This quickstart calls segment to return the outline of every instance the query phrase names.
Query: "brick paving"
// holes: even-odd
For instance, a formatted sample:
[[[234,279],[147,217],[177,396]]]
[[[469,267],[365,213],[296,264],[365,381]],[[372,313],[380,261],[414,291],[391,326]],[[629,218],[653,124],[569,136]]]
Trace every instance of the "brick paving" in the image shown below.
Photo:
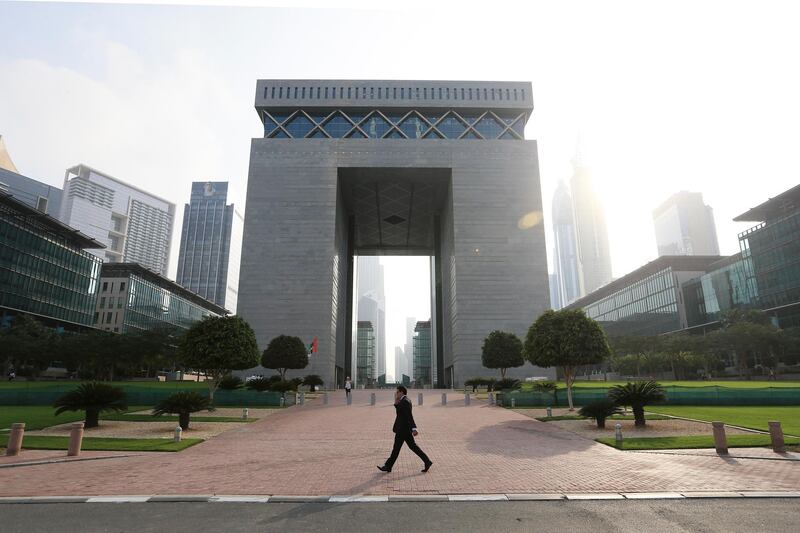
[[[417,442],[435,462],[429,474],[420,473],[421,461],[404,447],[392,473],[384,474],[375,469],[390,453],[394,414],[391,391],[377,391],[377,406],[369,406],[370,391],[354,391],[353,405],[345,406],[343,391],[331,394],[330,406],[323,406],[321,397],[227,432],[177,454],[144,454],[134,457],[19,467],[0,470],[0,496],[154,494],[368,495],[637,492],[672,491],[755,491],[800,490],[800,462],[694,455],[645,454],[619,451],[514,412],[475,401],[467,408],[460,393],[449,393],[447,407],[440,406],[441,391],[425,391],[425,406],[416,406],[417,390],[408,395],[414,400],[414,416],[421,432]]]

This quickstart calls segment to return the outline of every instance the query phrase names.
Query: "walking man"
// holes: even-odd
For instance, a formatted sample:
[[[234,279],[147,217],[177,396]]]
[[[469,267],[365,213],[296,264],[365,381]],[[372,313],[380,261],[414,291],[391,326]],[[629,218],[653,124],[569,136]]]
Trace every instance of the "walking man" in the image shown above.
[[[426,472],[430,469],[432,462],[428,457],[416,444],[414,437],[418,435],[417,428],[412,415],[412,403],[407,396],[407,389],[402,385],[397,387],[394,406],[396,410],[396,418],[393,427],[393,431],[395,434],[394,445],[390,456],[386,461],[384,465],[376,467],[383,472],[391,472],[393,466],[398,457],[401,448],[404,442],[408,445],[409,449],[419,456],[423,460],[424,466],[422,472]]]

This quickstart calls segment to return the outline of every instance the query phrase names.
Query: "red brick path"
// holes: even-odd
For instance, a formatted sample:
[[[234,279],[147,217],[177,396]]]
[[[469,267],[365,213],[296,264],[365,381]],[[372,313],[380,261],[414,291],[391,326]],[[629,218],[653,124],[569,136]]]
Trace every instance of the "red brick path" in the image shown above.
[[[447,407],[440,406],[441,391],[425,391],[425,406],[416,407],[417,393],[413,390],[414,416],[421,432],[417,442],[435,462],[430,472],[422,475],[420,460],[404,447],[392,473],[384,474],[375,469],[388,456],[392,442],[391,426],[394,418],[391,391],[378,391],[378,405],[369,407],[369,391],[354,391],[353,406],[344,405],[344,391],[332,394],[329,407],[319,399],[229,431],[181,453],[146,454],[135,457],[0,469],[0,496],[148,494],[241,494],[294,495],[523,493],[800,490],[800,462],[621,452],[516,413],[475,401],[465,408],[462,395],[450,392]]]

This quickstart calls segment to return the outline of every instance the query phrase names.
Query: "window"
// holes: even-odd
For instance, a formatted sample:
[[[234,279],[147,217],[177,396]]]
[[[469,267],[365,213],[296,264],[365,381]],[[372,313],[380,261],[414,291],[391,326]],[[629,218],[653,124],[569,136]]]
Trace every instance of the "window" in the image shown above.
[[[105,292],[108,290],[108,282],[103,282],[102,291]]]
[[[98,322],[99,316],[99,312],[95,312],[94,314],[94,318],[93,322],[96,323]]]
[[[124,292],[125,290],[126,283],[125,282],[121,282],[120,285],[120,292]]]
[[[280,87],[279,90],[279,99],[282,99],[283,97],[283,87]]]
[[[306,87],[303,87],[301,91],[301,98],[304,99],[305,99],[306,95]]]
[[[107,312],[106,315],[106,324],[110,324],[112,321],[113,313],[111,312]]]
[[[38,197],[36,208],[39,211],[46,214],[48,202],[48,199],[43,197]]]
[[[124,304],[124,297],[119,297],[117,300],[117,307],[118,309],[122,309]]]
[[[99,308],[102,308],[101,309],[105,307],[106,298],[105,297],[101,297],[100,301]]]

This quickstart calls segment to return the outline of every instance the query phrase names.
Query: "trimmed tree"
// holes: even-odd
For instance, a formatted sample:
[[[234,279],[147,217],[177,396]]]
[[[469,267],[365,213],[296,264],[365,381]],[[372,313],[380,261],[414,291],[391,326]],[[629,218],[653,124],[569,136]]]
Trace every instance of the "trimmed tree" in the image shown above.
[[[66,411],[85,411],[84,428],[98,427],[100,413],[104,411],[114,411],[119,412],[127,410],[126,394],[123,389],[99,382],[89,382],[83,384],[59,397],[52,406],[56,408],[55,415],[57,416]]]
[[[612,400],[608,398],[603,398],[583,406],[579,411],[579,415],[585,417],[595,419],[597,428],[601,429],[605,429],[605,419],[613,415],[620,414],[622,411],[618,405]]]
[[[624,385],[617,385],[611,388],[608,393],[608,397],[618,405],[627,405],[631,407],[634,414],[635,426],[640,427],[645,426],[644,406],[651,404],[660,402],[666,400],[666,393],[662,386],[653,380],[644,382],[629,382]]]
[[[261,363],[265,368],[277,370],[280,374],[282,380],[285,380],[286,371],[290,369],[304,369],[308,364],[308,356],[307,347],[300,338],[293,336],[281,335],[271,340],[268,346],[264,351],[261,359]]]
[[[567,387],[567,394],[569,409],[574,410],[572,395],[572,386],[579,366],[599,363],[610,356],[610,350],[604,333],[600,326],[580,309],[563,309],[558,311],[548,310],[537,319],[528,330],[524,346],[524,357],[538,367],[561,367]]]
[[[193,391],[180,391],[169,396],[161,400],[153,409],[152,414],[157,417],[166,414],[176,414],[179,418],[179,424],[182,430],[189,430],[190,414],[203,410],[212,411],[215,409],[209,398]]]
[[[258,348],[254,332],[247,322],[240,317],[234,316],[207,317],[195,323],[184,335],[179,348],[180,359],[185,366],[204,372],[209,389],[209,399],[213,402],[213,396],[222,379],[234,370],[242,370],[254,367],[258,364]]]
[[[495,330],[490,333],[485,339],[482,348],[482,365],[487,368],[500,370],[501,378],[505,379],[506,369],[521,366],[525,363],[522,353],[523,346],[521,341],[517,336],[512,333]]]

